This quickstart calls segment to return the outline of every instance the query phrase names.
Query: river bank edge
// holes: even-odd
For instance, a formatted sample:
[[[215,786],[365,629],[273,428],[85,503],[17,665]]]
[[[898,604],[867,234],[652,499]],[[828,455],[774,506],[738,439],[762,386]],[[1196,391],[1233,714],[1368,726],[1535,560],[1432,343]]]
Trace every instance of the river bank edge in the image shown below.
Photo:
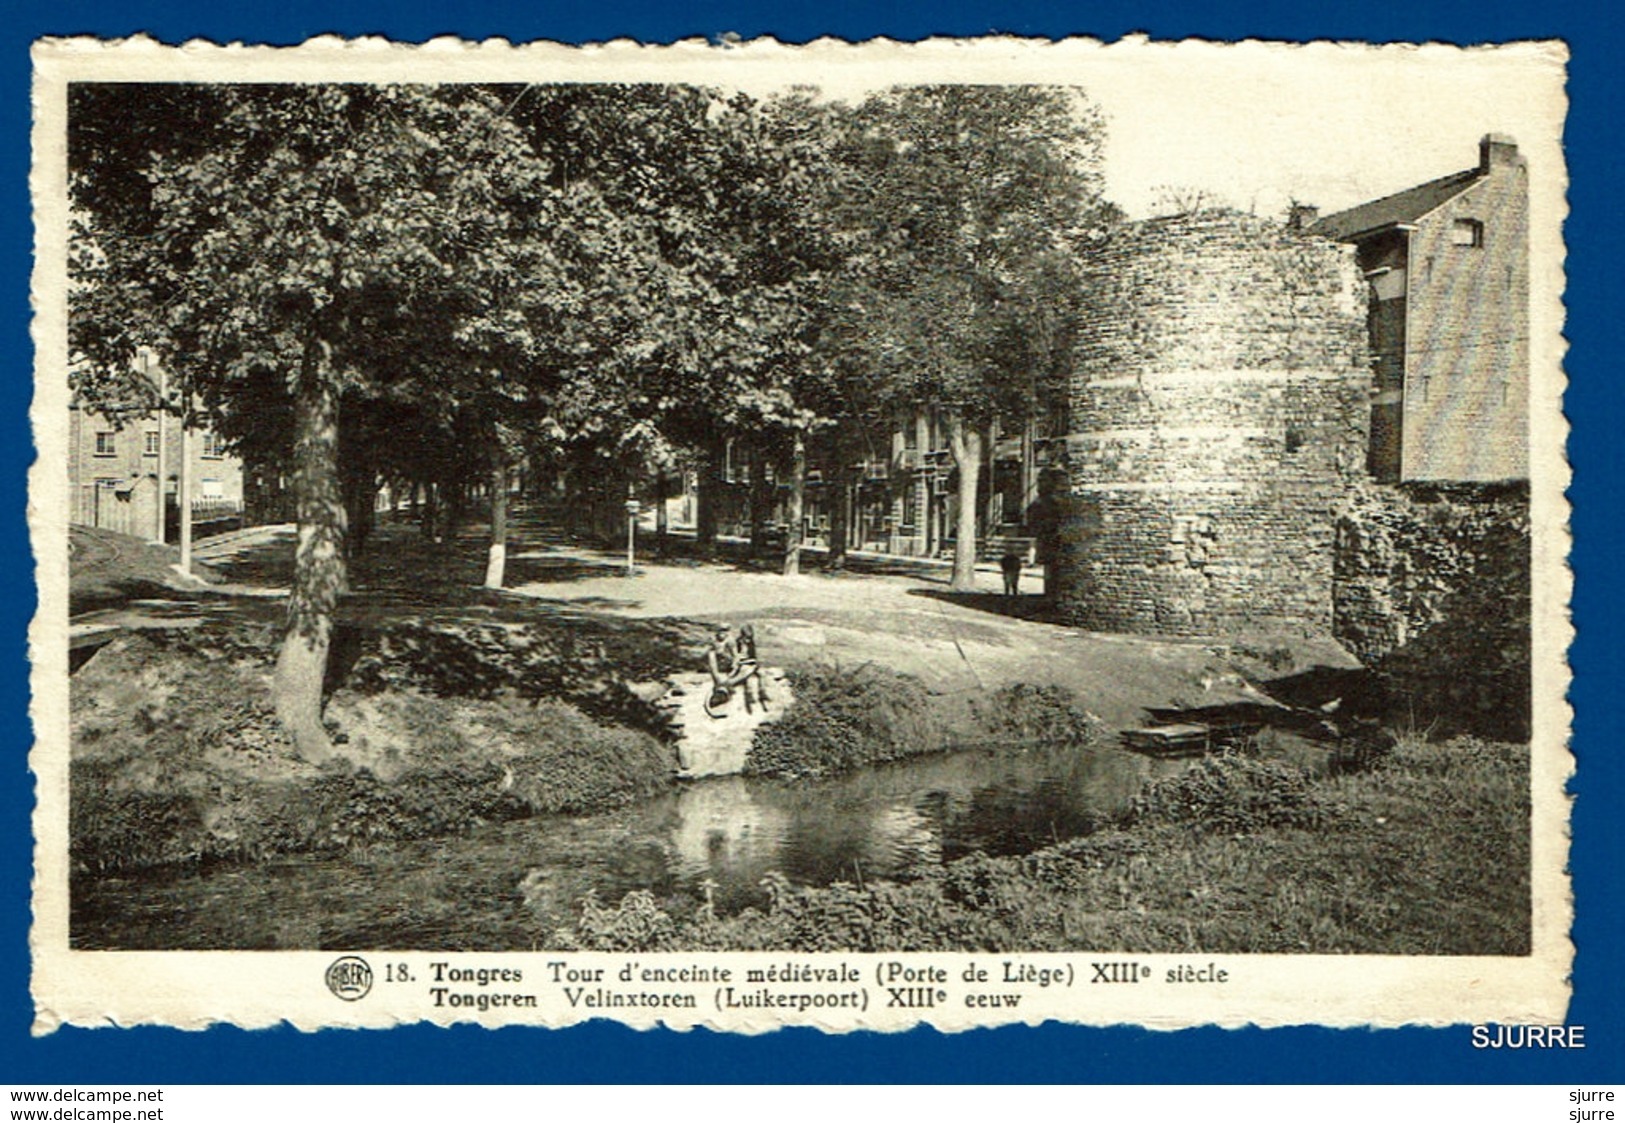
[[[1528,943],[1528,747],[1462,738],[1438,746],[1411,735],[1358,775],[1316,776],[1287,764],[1232,753],[1146,788],[1127,812],[1095,834],[1016,857],[969,856],[914,882],[808,887],[769,877],[770,907],[717,918],[704,903],[633,893],[616,902],[583,901],[577,922],[547,935],[560,946],[622,950],[688,948],[897,950],[1116,947],[1136,950],[1347,951],[1522,954]],[[271,634],[239,622],[121,637],[75,677],[71,811],[73,876],[129,875],[160,867],[236,862],[463,833],[487,822],[601,810],[655,796],[675,785],[676,750],[642,719],[635,690],[593,669],[628,664],[606,637],[514,631],[499,623],[449,629],[420,623],[381,631],[348,653],[346,679],[328,703],[334,735],[350,760],[318,768],[295,759],[272,719],[266,686]],[[962,745],[1094,744],[1105,732],[1063,689],[1012,685],[975,700],[936,698],[908,677],[873,667],[796,669],[796,712],[759,731],[747,771],[784,778],[814,778]],[[664,621],[619,636],[656,660],[682,657],[695,629]],[[1492,864],[1472,856],[1481,850],[1506,857]]]
[[[575,924],[552,932],[549,947],[603,951],[1074,951],[1527,956],[1532,942],[1528,746],[1462,736],[1437,744],[1413,733],[1361,772],[1317,776],[1291,764],[1233,753],[1207,757],[1182,774],[1147,783],[1129,809],[1096,832],[1018,856],[973,855],[946,863],[917,880],[800,886],[777,874],[766,878],[769,906],[718,917],[703,900],[676,907],[640,890],[610,904],[588,897]]]
[[[661,666],[682,666],[705,629],[682,622],[623,623],[595,637],[577,621],[551,628],[529,623],[400,621],[350,639],[325,712],[337,755],[321,765],[299,759],[274,718],[269,690],[275,632],[271,625],[233,620],[139,631],[115,638],[74,676],[71,694],[70,859],[75,875],[92,877],[176,866],[257,861],[284,854],[340,852],[347,847],[463,833],[485,823],[607,810],[659,795],[680,784],[678,751],[656,697]],[[811,664],[789,669],[798,702],[775,722],[757,728],[744,772],[778,779],[813,779],[959,747],[1088,744],[1106,733],[1063,687],[1011,684],[976,697],[934,695],[917,680],[868,663],[852,667]]]

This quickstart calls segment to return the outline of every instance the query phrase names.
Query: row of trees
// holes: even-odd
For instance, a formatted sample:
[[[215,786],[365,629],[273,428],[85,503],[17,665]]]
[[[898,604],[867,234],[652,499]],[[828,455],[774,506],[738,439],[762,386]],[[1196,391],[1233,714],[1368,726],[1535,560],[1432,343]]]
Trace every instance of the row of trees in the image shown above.
[[[331,750],[319,714],[333,612],[346,581],[346,528],[387,478],[448,499],[490,480],[493,538],[489,579],[500,585],[507,479],[512,464],[614,478],[691,458],[714,483],[727,439],[739,437],[797,481],[814,442],[842,466],[901,409],[930,403],[944,411],[962,491],[954,583],[971,582],[982,435],[995,419],[1031,417],[1065,373],[1076,255],[1112,212],[1099,198],[1100,119],[1075,90],[1014,87],[923,87],[892,90],[848,106],[799,90],[764,100],[676,86],[83,86],[70,91],[70,180],[75,219],[70,327],[76,393],[90,407],[113,413],[163,408],[130,361],[140,347],[155,353],[173,385],[248,462],[289,464],[299,530],[289,623],[275,678],[277,711],[304,756],[319,759]],[[714,488],[701,485],[700,536],[715,534]]]

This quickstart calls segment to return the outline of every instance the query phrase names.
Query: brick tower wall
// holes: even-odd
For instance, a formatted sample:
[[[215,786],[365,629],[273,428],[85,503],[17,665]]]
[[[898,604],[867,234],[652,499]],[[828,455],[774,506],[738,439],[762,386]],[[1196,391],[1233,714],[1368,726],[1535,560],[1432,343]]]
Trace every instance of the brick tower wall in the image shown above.
[[[1372,380],[1366,337],[1366,286],[1349,247],[1249,216],[1211,212],[1131,224],[1094,255],[1084,284],[1085,320],[1073,376],[1067,456],[1068,492],[1060,501],[1060,541],[1054,561],[1057,608],[1071,622],[1097,630],[1186,635],[1273,631],[1323,635],[1331,631],[1333,554],[1339,501],[1365,468]]]

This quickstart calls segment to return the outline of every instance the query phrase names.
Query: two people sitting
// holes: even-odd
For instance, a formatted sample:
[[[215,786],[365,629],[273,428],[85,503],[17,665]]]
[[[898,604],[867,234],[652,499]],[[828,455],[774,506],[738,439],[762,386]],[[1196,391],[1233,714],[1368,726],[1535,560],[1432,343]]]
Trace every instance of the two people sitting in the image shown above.
[[[754,704],[766,711],[768,696],[763,685],[753,626],[747,622],[735,632],[726,625],[717,626],[707,653],[707,662],[713,685],[705,704],[707,715],[721,717],[736,688],[743,691],[747,713],[752,712]]]

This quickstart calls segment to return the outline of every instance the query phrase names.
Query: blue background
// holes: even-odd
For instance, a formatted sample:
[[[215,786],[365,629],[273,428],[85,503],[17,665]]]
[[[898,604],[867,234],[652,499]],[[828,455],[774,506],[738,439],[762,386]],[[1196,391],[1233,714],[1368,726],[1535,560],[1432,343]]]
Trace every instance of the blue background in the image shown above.
[[[67,2],[13,11],[0,29],[1,232],[14,250],[1,277],[9,377],[0,381],[0,570],[12,578],[0,600],[0,713],[12,764],[0,800],[0,1083],[688,1081],[1088,1081],[1117,1083],[1618,1082],[1625,1053],[1621,895],[1616,873],[1621,847],[1620,607],[1608,577],[1619,534],[1621,395],[1608,359],[1619,339],[1620,209],[1620,15],[1613,5],[1431,0],[1400,5],[1261,2],[1230,4],[1219,14],[1198,3],[996,4],[959,0],[747,4],[644,2],[496,4],[479,0],[348,3],[175,0],[161,5]],[[597,1023],[563,1032],[407,1029],[384,1032],[67,1030],[31,1039],[27,938],[31,861],[25,630],[34,605],[24,514],[32,353],[28,335],[29,225],[29,43],[45,34],[129,35],[140,30],[169,43],[195,38],[288,44],[321,32],[421,40],[439,34],[590,42],[623,36],[655,41],[731,32],[800,42],[828,34],[850,39],[985,34],[1188,37],[1478,42],[1559,37],[1570,43],[1572,110],[1566,136],[1573,216],[1567,224],[1569,373],[1578,639],[1572,651],[1577,776],[1572,865],[1579,917],[1571,1024],[1585,1024],[1587,1049],[1577,1051],[1474,1050],[1467,1030],[1331,1031],[1317,1028],[1161,1033],[1052,1026],[942,1035],[934,1032],[836,1037],[794,1030],[756,1038],[632,1031]]]

